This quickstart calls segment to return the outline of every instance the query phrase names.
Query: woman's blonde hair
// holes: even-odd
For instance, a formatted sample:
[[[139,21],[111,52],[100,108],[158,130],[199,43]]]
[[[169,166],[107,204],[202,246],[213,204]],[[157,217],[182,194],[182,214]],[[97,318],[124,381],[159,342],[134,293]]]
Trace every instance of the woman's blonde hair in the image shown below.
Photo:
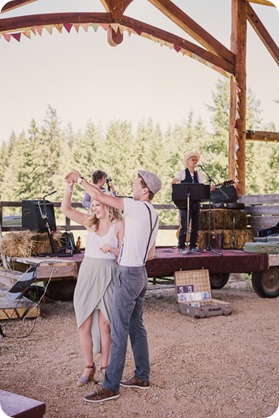
[[[107,214],[110,221],[111,222],[115,220],[121,220],[124,218],[119,210],[105,204],[104,205],[103,203],[106,214]],[[88,218],[86,222],[84,224],[85,227],[89,229],[94,229],[92,230],[97,231],[99,227],[100,219],[97,218],[95,214],[91,214]],[[98,203],[102,204],[101,202]]]

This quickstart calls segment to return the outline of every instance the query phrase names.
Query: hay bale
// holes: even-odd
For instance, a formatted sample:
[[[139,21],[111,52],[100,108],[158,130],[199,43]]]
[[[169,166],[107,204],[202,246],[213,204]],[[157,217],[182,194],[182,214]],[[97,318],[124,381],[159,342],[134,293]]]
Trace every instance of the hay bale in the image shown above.
[[[248,224],[248,219],[247,214],[245,210],[229,209],[226,208],[220,209],[213,208],[210,212],[210,230],[217,230],[221,229],[228,230],[232,229],[241,230],[246,229]],[[209,209],[201,209],[200,214],[200,230],[209,230]]]
[[[47,233],[39,233],[33,232],[31,239],[33,244],[32,247],[32,255],[34,256],[42,254],[50,254],[52,253],[52,249],[51,247],[49,238]],[[54,244],[56,248],[60,246],[61,234],[60,232],[56,232],[52,235],[54,242]]]
[[[6,256],[11,257],[30,257],[32,253],[32,249],[33,243],[31,240],[32,231],[20,231],[18,232],[12,232],[8,233],[2,238],[0,243],[1,253]]]
[[[249,242],[253,241],[253,234],[251,230],[245,230],[242,231],[238,230],[233,231],[231,230],[217,230],[211,231],[211,235],[221,233],[223,233],[223,249],[236,249],[243,250],[245,243],[245,242]],[[198,239],[197,243],[198,245],[201,249],[205,249],[205,237],[208,231],[199,231]]]
[[[23,231],[10,232],[8,233],[1,239],[0,245],[0,249],[3,255],[10,257],[27,257],[36,256],[42,254],[51,254],[52,251],[48,235],[47,233],[39,233],[32,231],[27,230]],[[60,246],[61,235],[60,231],[53,234],[54,246]]]

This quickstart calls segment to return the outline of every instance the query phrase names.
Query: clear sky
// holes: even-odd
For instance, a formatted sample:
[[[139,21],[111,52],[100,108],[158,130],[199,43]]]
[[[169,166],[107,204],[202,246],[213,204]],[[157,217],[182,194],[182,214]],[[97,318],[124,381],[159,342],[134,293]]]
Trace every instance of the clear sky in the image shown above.
[[[77,35],[73,27],[69,34],[64,28],[61,34],[55,28],[51,36],[45,29],[41,35],[32,35],[31,40],[22,35],[20,43],[13,39],[8,42],[1,36],[0,41],[1,59],[0,70],[0,141],[7,140],[13,130],[18,134],[23,129],[27,130],[33,117],[39,124],[43,121],[48,105],[55,108],[64,128],[71,122],[74,129],[84,129],[89,120],[106,128],[109,121],[118,119],[130,121],[135,128],[140,120],[147,120],[150,116],[155,123],[159,123],[163,131],[170,125],[183,122],[192,110],[195,118],[201,117],[210,129],[210,115],[205,104],[212,104],[212,93],[215,89],[217,80],[222,76],[205,65],[166,47],[142,37],[124,32],[124,42],[115,48],[108,44],[105,30],[100,27],[96,33],[91,27],[86,33],[82,28]],[[274,102],[279,99],[279,74],[277,65],[248,23],[247,72],[247,84],[261,102],[262,114],[265,123],[274,122],[279,130],[279,105]],[[174,3],[228,48],[230,48],[231,15],[230,10],[232,0],[174,0]],[[104,11],[100,0],[40,0],[12,12],[0,14],[0,19],[19,14],[28,14],[77,11]],[[195,43],[192,39],[163,15],[146,0],[134,0],[124,14],[176,33]],[[278,45],[279,41],[279,17],[277,8],[250,3]]]

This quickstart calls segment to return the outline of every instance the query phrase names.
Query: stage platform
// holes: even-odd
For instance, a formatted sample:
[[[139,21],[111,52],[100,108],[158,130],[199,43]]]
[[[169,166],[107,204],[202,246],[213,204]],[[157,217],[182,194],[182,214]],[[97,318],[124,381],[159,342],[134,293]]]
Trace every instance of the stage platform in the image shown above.
[[[154,259],[147,262],[146,267],[147,267],[148,277],[164,277],[173,276],[175,271],[184,270],[208,269],[211,273],[250,273],[258,271],[264,271],[268,269],[269,263],[269,255],[265,254],[255,254],[239,250],[218,250],[218,253],[214,251],[202,251],[198,253],[193,253],[181,255],[176,247],[159,247],[156,250]]]
[[[237,250],[218,250],[218,253],[210,251],[203,251],[199,253],[193,253],[181,255],[176,247],[157,247],[155,253],[154,259],[146,262],[146,266],[149,278],[158,277],[167,277],[174,276],[174,271],[185,270],[207,269],[211,272],[216,273],[249,273],[267,270],[270,264],[269,259],[271,255],[267,254],[259,254]],[[83,252],[65,258],[45,257],[33,257],[25,258],[15,257],[8,259],[12,268],[19,271],[25,271],[30,265],[37,265],[37,279],[43,281],[48,280],[50,276],[55,280],[66,278],[76,278],[78,273],[79,268],[84,256]]]

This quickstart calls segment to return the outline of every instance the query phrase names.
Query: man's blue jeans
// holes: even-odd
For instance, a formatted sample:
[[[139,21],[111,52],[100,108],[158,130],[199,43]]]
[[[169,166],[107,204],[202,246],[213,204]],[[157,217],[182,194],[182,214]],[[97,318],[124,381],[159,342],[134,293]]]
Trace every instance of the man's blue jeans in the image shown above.
[[[131,345],[133,351],[135,366],[135,376],[141,380],[149,380],[150,367],[149,362],[149,354],[147,338],[147,333],[143,323],[143,308],[145,295],[148,281],[145,266],[137,267],[130,267],[118,266],[111,316],[112,317],[111,330],[111,341],[110,362],[105,374],[105,378],[102,384],[103,387],[114,392],[118,392],[124,368],[127,348],[128,336],[130,337]]]

